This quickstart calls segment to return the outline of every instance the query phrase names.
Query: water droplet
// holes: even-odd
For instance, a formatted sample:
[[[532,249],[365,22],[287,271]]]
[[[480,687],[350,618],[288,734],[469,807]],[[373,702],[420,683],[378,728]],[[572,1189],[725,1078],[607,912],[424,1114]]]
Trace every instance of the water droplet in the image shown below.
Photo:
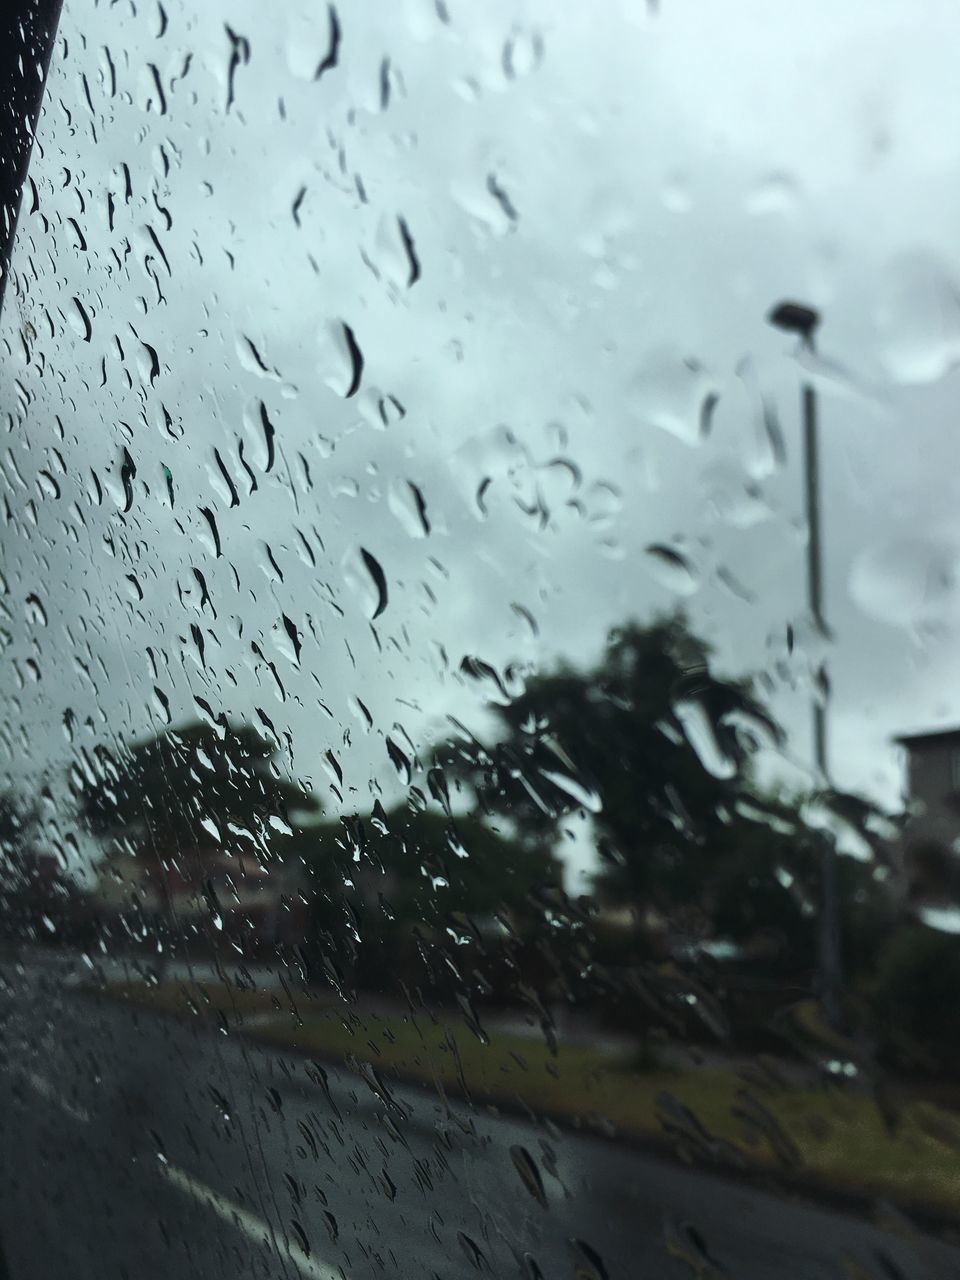
[[[90,342],[92,338],[92,320],[87,310],[77,297],[73,297],[67,311],[68,320],[75,333],[86,342]]]
[[[942,932],[960,935],[960,908],[949,906],[933,906],[925,905],[917,908],[916,916],[929,928]]]
[[[510,1155],[514,1165],[524,1185],[531,1195],[542,1207],[547,1208],[548,1204],[546,1194],[541,1175],[535,1161],[525,1147],[513,1144],[510,1148]]]
[[[369,710],[359,697],[355,695],[351,695],[348,702],[352,712],[361,724],[365,732],[369,732],[373,726],[373,718]]]
[[[591,485],[583,497],[583,513],[593,528],[599,530],[604,530],[610,527],[623,508],[623,498],[621,490],[617,486],[602,480]]]
[[[698,359],[664,348],[649,355],[628,386],[628,403],[639,418],[668,432],[690,446],[698,444],[709,432],[711,415],[717,404],[719,386]]]
[[[695,700],[683,700],[674,702],[673,710],[682,727],[685,736],[706,771],[716,778],[727,781],[737,775],[736,765],[722,749],[710,718],[701,703]]]
[[[160,367],[159,358],[155,348],[141,340],[137,361],[138,369],[142,383],[151,387],[160,374]]]
[[[577,1267],[575,1273],[577,1280],[610,1280],[609,1274],[599,1253],[586,1241],[579,1239],[573,1239],[571,1245],[577,1257]]]
[[[208,474],[212,486],[224,501],[229,503],[230,508],[239,506],[240,499],[236,487],[224,461],[218,449],[214,448],[213,452],[215,469],[208,466]],[[173,507],[172,478],[165,467],[171,502]]]
[[[239,66],[248,64],[250,59],[250,45],[247,38],[234,32],[229,26],[225,24],[225,30],[230,43],[230,52],[227,73],[227,86],[226,109],[228,113],[235,99],[235,80],[236,72]]]
[[[651,544],[645,548],[645,566],[654,578],[664,586],[679,595],[688,596],[696,592],[700,584],[699,574],[682,553],[671,547],[661,544]]]
[[[517,80],[530,74],[538,68],[543,58],[544,48],[542,35],[536,30],[515,29],[504,44],[502,55],[502,65],[505,77],[509,80]]]
[[[458,1231],[457,1238],[461,1248],[471,1265],[478,1270],[489,1270],[489,1266],[485,1255],[475,1241],[464,1232]]]
[[[540,635],[539,626],[532,612],[524,606],[515,602],[511,602],[510,607],[513,612],[520,618],[521,618],[528,628],[531,636],[535,638]]]
[[[292,1234],[299,1249],[306,1257],[310,1257],[311,1251],[309,1241],[305,1231],[300,1222],[296,1219],[291,1219],[290,1225]]]
[[[222,549],[218,527],[213,513],[209,507],[201,507],[199,510],[205,521],[210,531],[212,542],[208,544],[218,559],[222,554]]]
[[[342,561],[344,576],[350,586],[361,593],[366,599],[369,619],[373,621],[383,613],[388,604],[388,588],[385,574],[378,560],[364,548],[360,547],[347,552]]]
[[[389,736],[384,740],[389,757],[395,768],[401,781],[405,786],[409,786],[412,778],[412,770],[411,763],[408,757]]]
[[[560,771],[541,768],[539,771],[541,776],[572,798],[575,802],[594,814],[600,813],[603,807],[601,797],[597,791],[580,780]]]
[[[938,381],[960,363],[960,289],[944,265],[932,255],[918,253],[895,260],[880,277],[884,292],[877,310],[877,321],[885,366],[894,380],[907,384],[923,384]]]
[[[953,629],[960,621],[960,543],[948,536],[929,535],[900,538],[862,552],[854,561],[850,578],[850,594],[855,603],[869,616],[924,636],[936,636]]]
[[[519,216],[515,207],[506,190],[495,172],[487,175],[486,186],[487,190],[497,203],[510,224],[516,224]]]
[[[236,339],[236,351],[242,368],[258,377],[279,380],[278,372],[268,366],[258,346],[247,335],[240,333]]]
[[[457,204],[495,237],[502,237],[517,227],[518,213],[501,178],[493,172],[486,176],[483,186],[462,184],[455,184],[453,191],[453,197]]]
[[[317,65],[313,75],[314,80],[319,80],[327,72],[338,66],[341,37],[341,30],[338,13],[332,3],[328,8],[328,46],[324,55]]]
[[[413,538],[422,539],[430,534],[431,528],[427,513],[426,503],[422,492],[418,486],[411,481],[396,480],[391,483],[388,494],[389,509],[400,522],[407,534]]]
[[[799,192],[796,181],[788,173],[772,172],[760,178],[748,192],[744,203],[745,211],[752,216],[775,215],[788,216],[796,213],[799,200]]]
[[[688,213],[694,205],[689,188],[689,182],[683,174],[673,173],[668,176],[662,189],[661,198],[664,207],[675,213]]]
[[[731,461],[719,461],[701,472],[700,483],[706,508],[712,519],[737,529],[747,529],[770,519],[773,513],[758,484],[745,478],[741,470]]]
[[[266,457],[264,471],[268,473],[272,470],[275,458],[275,449],[274,445],[275,429],[269,417],[265,404],[260,400],[259,407],[259,419],[263,435]]]
[[[59,484],[47,469],[43,469],[37,473],[37,486],[42,494],[58,500],[61,496],[61,489]]]
[[[364,359],[352,328],[344,322],[339,321],[326,327],[319,335],[320,355],[320,365],[326,385],[343,397],[348,399],[355,395],[360,387],[364,365]]]

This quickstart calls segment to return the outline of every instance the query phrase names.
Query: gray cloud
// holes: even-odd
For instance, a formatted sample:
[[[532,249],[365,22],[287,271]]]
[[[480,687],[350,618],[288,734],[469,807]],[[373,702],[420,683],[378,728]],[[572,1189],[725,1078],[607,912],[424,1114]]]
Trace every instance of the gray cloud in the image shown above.
[[[3,324],[9,521],[4,537],[13,697],[6,727],[13,773],[59,767],[70,754],[61,719],[71,707],[87,740],[132,734],[196,713],[197,697],[234,715],[263,716],[291,746],[287,766],[327,792],[324,752],[337,754],[348,807],[400,787],[382,741],[399,726],[422,749],[450,714],[483,724],[483,692],[457,672],[465,653],[533,669],[563,656],[591,660],[611,624],[684,603],[728,670],[763,672],[774,707],[792,732],[786,759],[765,762],[771,777],[804,778],[812,637],[804,623],[797,359],[763,315],[781,296],[807,297],[824,309],[823,364],[812,371],[822,396],[833,760],[837,781],[893,801],[899,782],[889,734],[957,716],[955,549],[960,538],[952,435],[960,335],[954,240],[960,190],[950,179],[960,98],[950,55],[960,21],[953,6],[932,3],[922,24],[904,0],[838,13],[822,2],[775,16],[753,0],[712,8],[664,4],[660,17],[613,5],[600,21],[584,7],[543,3],[516,5],[414,5],[345,7],[338,65],[313,78],[327,51],[326,19],[232,4],[229,25],[249,43],[228,84],[231,48],[220,7],[170,5],[163,35],[155,12],[67,12],[32,167],[39,207],[24,211]],[[383,567],[389,602],[374,620],[377,591],[362,550]],[[785,457],[764,427],[761,400],[777,411]],[[359,391],[347,397],[355,374],[345,324],[364,357]],[[791,659],[783,642],[789,622],[802,642]]]

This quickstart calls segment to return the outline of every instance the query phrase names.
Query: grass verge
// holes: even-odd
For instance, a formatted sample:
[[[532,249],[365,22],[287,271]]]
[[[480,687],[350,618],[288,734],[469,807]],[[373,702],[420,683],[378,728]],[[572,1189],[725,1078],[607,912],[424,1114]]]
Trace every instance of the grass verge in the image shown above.
[[[170,981],[151,986],[140,983],[109,983],[104,994],[128,1004],[214,1020],[221,1028],[253,1035],[260,1041],[348,1065],[376,1092],[389,1091],[392,1078],[413,1081],[485,1104],[557,1118],[585,1130],[671,1144],[684,1159],[743,1169],[780,1169],[786,1176],[842,1195],[886,1197],[903,1206],[960,1220],[960,1122],[954,1114],[923,1100],[907,1100],[892,1124],[869,1095],[849,1084],[818,1088],[791,1086],[761,1067],[748,1073],[717,1067],[642,1070],[627,1058],[584,1045],[561,1044],[554,1055],[542,1038],[505,1032],[493,1033],[486,1043],[451,1015],[448,1020],[406,1012],[357,1012],[314,999],[208,983]]]

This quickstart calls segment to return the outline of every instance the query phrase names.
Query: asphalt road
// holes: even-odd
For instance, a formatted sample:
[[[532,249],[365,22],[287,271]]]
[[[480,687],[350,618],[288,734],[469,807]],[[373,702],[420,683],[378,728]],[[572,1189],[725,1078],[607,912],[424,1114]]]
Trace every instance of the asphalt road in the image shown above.
[[[753,1280],[954,1280],[960,1273],[960,1251],[905,1227],[895,1235],[841,1214],[796,1202],[595,1139],[560,1134],[547,1126],[483,1114],[412,1088],[379,1093],[377,1081],[327,1068],[326,1079],[305,1059],[261,1049],[232,1037],[89,999],[68,988],[58,967],[0,965],[0,1233],[11,1280],[168,1280],[172,1277],[346,1277],[498,1277],[666,1280],[695,1276]]]

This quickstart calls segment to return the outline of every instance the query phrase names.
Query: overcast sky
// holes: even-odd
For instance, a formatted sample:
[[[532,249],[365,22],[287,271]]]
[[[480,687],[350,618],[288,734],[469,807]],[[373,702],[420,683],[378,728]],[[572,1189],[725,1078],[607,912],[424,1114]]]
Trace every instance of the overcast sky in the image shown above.
[[[832,765],[836,782],[894,804],[901,784],[891,733],[960,721],[960,471],[957,467],[960,87],[955,68],[960,9],[944,1],[772,6],[760,0],[587,3],[352,2],[338,9],[335,59],[327,9],[311,3],[103,4],[67,0],[25,202],[2,324],[5,494],[12,516],[3,531],[9,708],[3,726],[12,775],[61,770],[79,745],[133,736],[198,715],[198,703],[270,726],[293,747],[286,765],[339,809],[323,753],[337,756],[346,809],[400,794],[383,738],[425,748],[452,714],[482,729],[486,689],[458,674],[464,654],[528,669],[595,658],[611,625],[684,603],[728,672],[758,672],[790,734],[786,757],[765,768],[801,785],[809,756],[810,630],[804,619],[804,532],[798,450],[800,381],[813,378],[821,401]],[[802,368],[790,339],[764,324],[769,305],[790,296],[823,309],[819,363]],[[383,567],[384,603],[363,552]],[[77,717],[73,745],[62,729],[67,708]],[[645,550],[669,546],[687,567]],[[704,439],[703,408],[719,396]]]

